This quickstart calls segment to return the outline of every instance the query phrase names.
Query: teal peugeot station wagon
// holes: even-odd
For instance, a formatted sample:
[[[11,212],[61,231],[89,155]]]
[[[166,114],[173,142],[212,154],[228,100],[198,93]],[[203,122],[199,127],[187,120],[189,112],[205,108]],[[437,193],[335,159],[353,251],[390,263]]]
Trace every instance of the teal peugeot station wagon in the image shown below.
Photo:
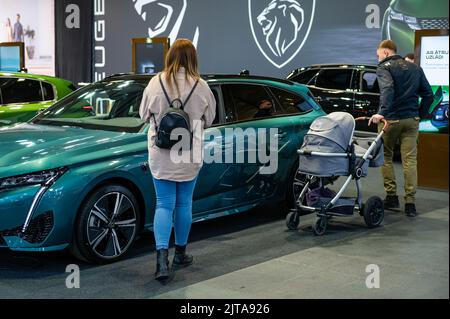
[[[152,178],[148,165],[147,136],[149,126],[139,118],[139,109],[143,93],[152,75],[129,75],[123,74],[110,77],[85,87],[61,100],[26,123],[0,128],[0,246],[16,251],[52,251],[68,249],[79,259],[95,263],[115,262],[129,251],[137,235],[152,228],[155,200]],[[259,129],[278,129],[267,140],[277,139],[278,143],[265,145],[267,152],[276,152],[277,170],[272,174],[261,174],[261,168],[269,164],[260,160],[205,163],[200,173],[194,196],[193,219],[199,221],[242,212],[269,202],[291,203],[292,186],[298,165],[297,151],[310,125],[316,118],[325,115],[306,86],[285,80],[243,75],[212,75],[204,77],[214,93],[218,108],[214,126],[210,129],[225,134],[226,129],[233,129],[233,139],[243,141],[247,151],[255,145],[250,142]],[[212,139],[205,139],[205,144],[236,155],[237,150],[230,141],[217,135]]]

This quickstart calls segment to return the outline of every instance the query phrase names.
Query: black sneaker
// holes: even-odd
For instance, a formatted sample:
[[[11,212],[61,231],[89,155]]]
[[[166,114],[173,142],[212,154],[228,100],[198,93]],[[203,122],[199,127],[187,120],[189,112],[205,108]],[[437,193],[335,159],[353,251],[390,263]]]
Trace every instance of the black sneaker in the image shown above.
[[[417,213],[416,209],[415,204],[407,204],[409,203],[405,204],[405,212],[408,217],[416,217],[417,215]]]
[[[393,209],[399,209],[400,207],[398,196],[388,195],[384,201],[384,209],[390,210]]]

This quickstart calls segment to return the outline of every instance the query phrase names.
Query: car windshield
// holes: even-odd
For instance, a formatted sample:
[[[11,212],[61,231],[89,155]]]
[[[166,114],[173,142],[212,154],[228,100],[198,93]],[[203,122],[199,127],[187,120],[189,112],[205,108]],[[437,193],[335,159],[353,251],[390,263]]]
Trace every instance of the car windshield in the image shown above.
[[[143,92],[148,83],[148,80],[114,80],[112,81],[95,83],[79,90],[60,101],[48,109],[44,111],[31,121],[35,124],[65,126],[75,126],[90,129],[112,131],[135,133],[140,131],[145,124],[140,118],[139,113],[140,104],[142,99]]]

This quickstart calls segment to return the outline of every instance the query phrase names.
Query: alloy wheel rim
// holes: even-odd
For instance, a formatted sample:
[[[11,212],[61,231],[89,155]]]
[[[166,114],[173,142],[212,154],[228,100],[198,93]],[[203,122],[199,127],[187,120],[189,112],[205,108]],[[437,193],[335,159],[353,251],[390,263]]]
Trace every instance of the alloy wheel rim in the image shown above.
[[[99,257],[103,259],[114,259],[124,254],[130,246],[135,236],[137,227],[137,219],[135,207],[130,199],[124,194],[117,192],[113,192],[104,195],[93,205],[88,217],[87,228],[87,236],[88,242],[93,252]]]

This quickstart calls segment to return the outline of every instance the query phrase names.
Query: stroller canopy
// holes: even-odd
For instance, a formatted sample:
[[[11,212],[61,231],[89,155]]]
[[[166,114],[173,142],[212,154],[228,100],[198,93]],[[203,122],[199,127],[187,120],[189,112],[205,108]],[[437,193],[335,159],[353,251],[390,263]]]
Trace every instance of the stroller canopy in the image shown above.
[[[308,135],[313,135],[322,137],[332,141],[341,147],[343,151],[347,150],[349,145],[351,145],[355,128],[355,121],[352,115],[348,113],[344,112],[335,112],[323,117],[317,118],[311,125],[309,130]]]

